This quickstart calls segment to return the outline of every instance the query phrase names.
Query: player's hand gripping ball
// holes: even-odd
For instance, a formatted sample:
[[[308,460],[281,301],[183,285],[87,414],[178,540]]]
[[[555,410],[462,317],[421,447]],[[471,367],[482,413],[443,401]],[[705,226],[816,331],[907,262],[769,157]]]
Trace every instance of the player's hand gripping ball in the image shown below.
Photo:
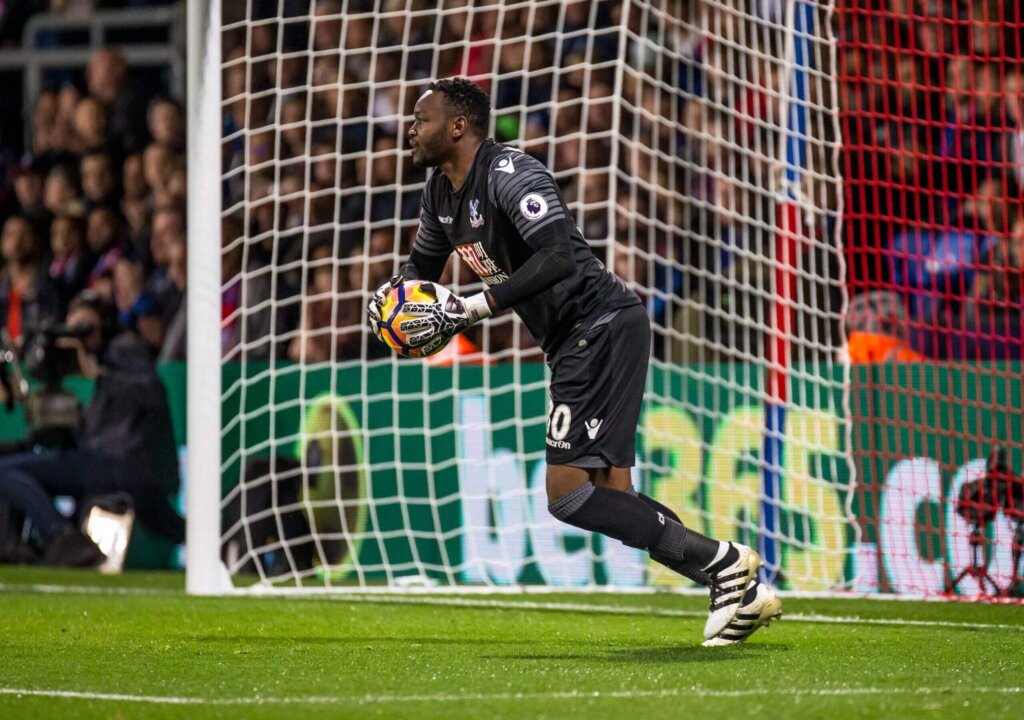
[[[437,333],[425,325],[424,319],[429,316],[442,314],[442,310],[451,293],[443,287],[433,282],[416,280],[400,281],[390,287],[379,306],[379,319],[374,318],[371,311],[371,323],[381,340],[399,355],[412,358],[427,357],[443,350],[451,339],[452,333]]]

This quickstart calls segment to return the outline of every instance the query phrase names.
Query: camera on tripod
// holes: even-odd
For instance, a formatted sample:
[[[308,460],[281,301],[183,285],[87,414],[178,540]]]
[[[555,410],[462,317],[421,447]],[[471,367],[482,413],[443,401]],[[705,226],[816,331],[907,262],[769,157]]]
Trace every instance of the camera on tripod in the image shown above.
[[[46,323],[29,332],[19,352],[5,332],[0,335],[0,382],[5,392],[8,413],[13,410],[15,402],[24,406],[26,423],[29,429],[26,439],[10,450],[16,450],[38,446],[57,448],[75,447],[74,433],[81,419],[82,407],[75,395],[64,389],[63,382],[66,377],[79,372],[79,362],[76,349],[61,346],[61,339],[83,339],[94,330],[89,324],[70,326],[63,323]],[[36,382],[30,385],[26,374]]]
[[[994,596],[1022,597],[1021,586],[1020,562],[1024,545],[1024,478],[1012,472],[1005,448],[995,447],[988,456],[984,475],[961,486],[955,505],[956,512],[972,526],[968,539],[971,550],[972,564],[966,568],[946,587],[952,592],[965,576],[977,579],[982,592]],[[984,547],[987,542],[984,529],[1001,511],[1015,526],[1011,549],[1012,567],[1012,578],[1008,587],[1000,589],[987,570],[984,555]]]

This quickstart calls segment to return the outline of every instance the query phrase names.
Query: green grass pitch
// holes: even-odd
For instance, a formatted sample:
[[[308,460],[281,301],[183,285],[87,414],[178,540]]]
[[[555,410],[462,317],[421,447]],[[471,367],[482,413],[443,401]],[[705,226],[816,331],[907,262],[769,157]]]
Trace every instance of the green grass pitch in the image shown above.
[[[705,603],[698,597],[671,595],[541,595],[340,597],[188,598],[180,574],[131,574],[110,579],[82,572],[0,567],[0,718],[369,718],[700,718],[1024,718],[1024,606],[847,600],[784,600],[785,617],[741,646],[713,649],[700,648]]]

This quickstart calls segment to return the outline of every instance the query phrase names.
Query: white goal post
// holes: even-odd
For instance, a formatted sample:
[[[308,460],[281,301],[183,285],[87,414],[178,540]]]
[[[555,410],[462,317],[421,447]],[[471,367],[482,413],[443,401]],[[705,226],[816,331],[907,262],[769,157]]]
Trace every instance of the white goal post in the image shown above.
[[[188,414],[187,423],[186,512],[186,590],[191,594],[222,594],[231,588],[220,559],[221,505],[220,473],[221,445],[220,305],[221,285],[220,217],[222,210],[220,199],[221,174],[220,151],[221,139],[220,0],[194,0],[187,3],[188,201],[187,235],[189,239],[188,256],[187,324],[188,328],[187,369]]]

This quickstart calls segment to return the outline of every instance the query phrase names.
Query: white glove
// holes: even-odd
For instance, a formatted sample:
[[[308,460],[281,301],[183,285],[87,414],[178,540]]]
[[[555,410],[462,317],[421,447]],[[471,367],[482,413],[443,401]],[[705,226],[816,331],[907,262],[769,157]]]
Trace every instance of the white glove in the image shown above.
[[[381,285],[374,293],[370,302],[367,307],[368,322],[378,340],[383,341],[380,326],[382,319],[381,311],[384,304],[390,291],[404,282],[403,276],[399,275],[395,275],[387,282]]]
[[[491,309],[483,292],[466,298],[459,297],[441,286],[434,284],[438,303],[407,303],[402,310],[413,318],[400,322],[399,330],[406,334],[410,347],[423,347],[425,354],[431,354],[435,349],[448,342],[451,337],[492,314]]]

